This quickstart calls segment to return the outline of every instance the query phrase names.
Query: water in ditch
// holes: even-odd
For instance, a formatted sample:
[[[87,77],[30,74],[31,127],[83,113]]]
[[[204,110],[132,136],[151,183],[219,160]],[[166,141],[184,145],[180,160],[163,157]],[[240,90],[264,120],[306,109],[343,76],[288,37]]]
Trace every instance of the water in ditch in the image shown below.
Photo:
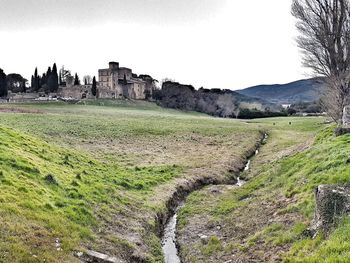
[[[184,203],[181,203],[177,208],[173,216],[170,217],[165,226],[162,241],[162,248],[164,256],[165,263],[181,263],[181,260],[179,256],[179,252],[177,247],[176,244],[176,232],[177,218],[178,214],[177,213],[180,208],[184,206]],[[239,177],[238,176],[236,185],[240,187],[243,186],[246,182]],[[247,162],[245,166],[244,171],[248,171],[250,169],[251,159],[251,157]],[[269,135],[265,134],[262,143],[266,142],[268,136]],[[259,150],[257,149],[254,156],[256,156],[259,152]]]
[[[178,250],[176,244],[176,235],[177,215],[177,211],[184,205],[182,204],[177,207],[177,208],[173,216],[169,218],[169,219],[164,229],[164,234],[162,240],[162,251],[163,249],[165,263],[182,263],[178,254]]]

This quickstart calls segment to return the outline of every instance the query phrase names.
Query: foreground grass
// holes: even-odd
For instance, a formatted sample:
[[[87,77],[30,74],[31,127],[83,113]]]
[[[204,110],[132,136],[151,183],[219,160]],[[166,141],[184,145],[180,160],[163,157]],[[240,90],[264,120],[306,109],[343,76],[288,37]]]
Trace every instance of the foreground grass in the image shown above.
[[[75,261],[66,252],[79,248],[79,242],[83,240],[93,241],[95,237],[94,231],[99,225],[98,218],[95,214],[95,207],[103,208],[105,217],[111,214],[110,207],[118,203],[120,212],[126,210],[131,201],[135,205],[138,196],[146,197],[152,188],[158,184],[163,183],[179,175],[179,167],[150,167],[136,171],[119,167],[114,165],[106,165],[82,153],[62,148],[46,143],[39,139],[5,128],[0,128],[0,163],[1,167],[0,176],[1,200],[0,215],[1,220],[0,257],[2,262],[12,259],[21,262],[31,262],[44,261],[52,262]],[[62,251],[56,247],[56,239],[60,240]],[[124,191],[128,191],[129,195],[123,195]]]
[[[261,128],[256,125],[233,120],[218,119],[195,113],[183,113],[172,110],[164,110],[153,104],[144,103],[105,101],[99,102],[89,101],[84,105],[69,105],[60,103],[5,105],[0,108],[0,221],[0,262],[75,262],[74,252],[88,248],[116,256],[123,262],[130,261],[130,255],[142,256],[147,262],[163,262],[159,239],[156,235],[155,217],[160,212],[164,212],[166,200],[178,181],[194,176],[225,177],[230,175],[226,172],[242,161],[247,150],[254,145]]]

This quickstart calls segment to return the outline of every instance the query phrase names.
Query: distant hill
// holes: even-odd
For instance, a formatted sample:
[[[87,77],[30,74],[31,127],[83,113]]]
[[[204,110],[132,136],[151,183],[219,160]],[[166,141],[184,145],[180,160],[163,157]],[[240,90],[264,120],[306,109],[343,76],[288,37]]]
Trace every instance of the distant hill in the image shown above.
[[[322,82],[319,78],[309,79],[301,80],[285,84],[263,85],[255,86],[240,90],[235,91],[238,93],[247,96],[261,99],[272,103],[281,104],[290,104],[300,102],[311,102],[315,101],[319,99],[323,88]]]
[[[234,98],[237,104],[239,104],[243,102],[250,103],[254,104],[255,103],[261,104],[263,108],[269,107],[269,108],[277,110],[280,107],[275,103],[270,101],[263,98],[255,97],[243,94],[240,91],[224,90],[224,92],[231,94]]]

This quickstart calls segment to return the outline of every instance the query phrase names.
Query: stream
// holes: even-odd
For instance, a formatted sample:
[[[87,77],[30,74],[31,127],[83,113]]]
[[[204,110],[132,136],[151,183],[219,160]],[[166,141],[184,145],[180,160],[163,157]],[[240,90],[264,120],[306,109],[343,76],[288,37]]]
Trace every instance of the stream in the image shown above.
[[[177,219],[178,215],[177,213],[180,208],[184,206],[184,201],[178,205],[176,209],[174,214],[168,220],[164,228],[164,233],[162,239],[162,248],[164,256],[165,263],[181,263],[181,258],[180,260],[178,248],[176,244],[176,233]],[[256,150],[254,155],[248,159],[243,171],[249,171],[251,163],[251,159],[259,153],[259,149],[261,145],[265,143],[268,138],[268,134],[264,134],[264,137],[261,142],[259,146]],[[246,182],[239,177],[237,177],[236,185],[239,187],[243,186]]]

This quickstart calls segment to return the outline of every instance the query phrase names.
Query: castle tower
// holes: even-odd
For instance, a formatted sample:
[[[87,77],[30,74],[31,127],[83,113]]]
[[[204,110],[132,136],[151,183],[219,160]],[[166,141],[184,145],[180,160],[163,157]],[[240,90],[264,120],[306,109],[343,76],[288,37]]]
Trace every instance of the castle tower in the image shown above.
[[[110,79],[109,87],[110,85],[111,89],[117,93],[118,82],[119,72],[119,63],[117,62],[109,62],[109,66],[110,76],[109,81]]]

